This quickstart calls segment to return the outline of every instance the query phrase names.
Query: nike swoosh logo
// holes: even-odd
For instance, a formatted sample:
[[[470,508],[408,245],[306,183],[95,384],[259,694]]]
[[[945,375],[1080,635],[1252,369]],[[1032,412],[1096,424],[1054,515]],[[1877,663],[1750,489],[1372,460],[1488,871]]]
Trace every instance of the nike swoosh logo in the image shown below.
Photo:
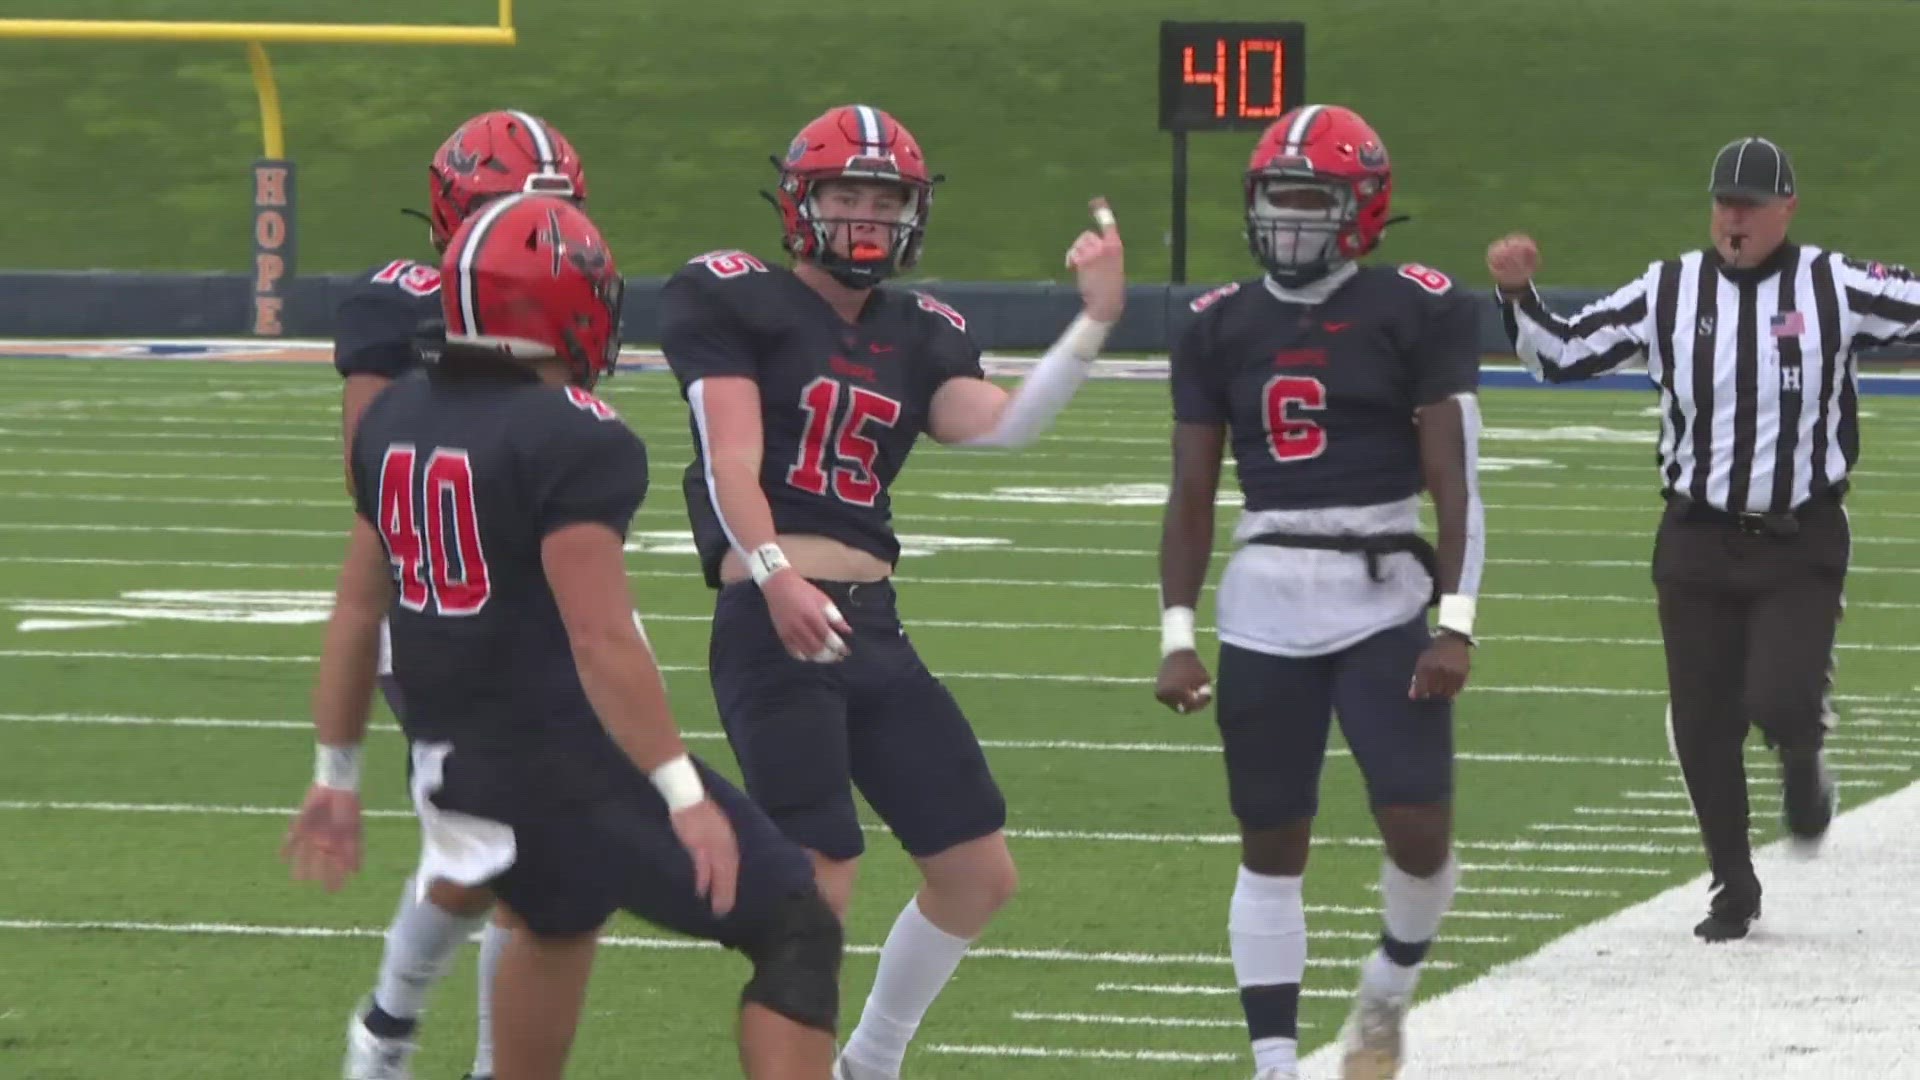
[[[1323,328],[1329,333],[1338,333],[1343,331],[1353,325],[1349,322],[1323,322]]]

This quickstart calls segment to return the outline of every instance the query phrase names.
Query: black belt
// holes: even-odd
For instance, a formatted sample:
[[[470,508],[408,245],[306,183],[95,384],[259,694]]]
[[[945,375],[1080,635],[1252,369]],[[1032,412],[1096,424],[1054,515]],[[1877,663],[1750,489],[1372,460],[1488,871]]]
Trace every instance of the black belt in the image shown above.
[[[1798,536],[1801,530],[1801,514],[1808,510],[1841,502],[1848,488],[1848,481],[1843,481],[1814,496],[1793,511],[1733,512],[1695,501],[1674,491],[1665,493],[1666,500],[1682,522],[1732,528],[1744,534],[1779,539],[1788,539]]]
[[[1425,569],[1433,583],[1428,607],[1437,605],[1441,595],[1437,552],[1433,545],[1422,536],[1414,533],[1358,535],[1313,535],[1278,533],[1264,533],[1249,538],[1246,543],[1280,547],[1349,552],[1363,555],[1366,560],[1368,575],[1375,583],[1383,580],[1379,561],[1383,556],[1396,553],[1412,554]]]

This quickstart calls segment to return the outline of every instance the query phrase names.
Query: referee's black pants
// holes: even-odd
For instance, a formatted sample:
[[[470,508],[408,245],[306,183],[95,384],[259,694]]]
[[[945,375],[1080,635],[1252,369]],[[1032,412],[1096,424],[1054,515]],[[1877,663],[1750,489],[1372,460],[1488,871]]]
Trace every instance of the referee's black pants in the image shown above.
[[[1672,745],[1682,769],[1714,877],[1721,882],[1752,881],[1748,798],[1742,750],[1751,726],[1760,729],[1769,745],[1784,750],[1819,750],[1826,732],[1834,644],[1850,550],[1850,528],[1838,495],[1826,495],[1802,507],[1788,518],[1740,518],[1682,499],[1670,500],[1656,537],[1653,567],[1668,673]]]

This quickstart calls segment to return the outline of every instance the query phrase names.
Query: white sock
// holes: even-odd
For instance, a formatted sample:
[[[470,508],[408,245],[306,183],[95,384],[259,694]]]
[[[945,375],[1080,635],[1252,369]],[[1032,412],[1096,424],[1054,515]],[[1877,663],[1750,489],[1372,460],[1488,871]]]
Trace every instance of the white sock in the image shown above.
[[[844,1056],[888,1075],[898,1075],[908,1045],[929,1008],[953,974],[972,941],[942,931],[923,915],[915,898],[904,907],[883,945],[875,980],[859,1022],[843,1049]]]
[[[1306,968],[1307,934],[1300,876],[1261,875],[1241,866],[1229,910],[1229,937],[1234,968],[1247,1021],[1256,1071],[1274,1068],[1290,1069],[1296,1066],[1298,991]]]
[[[493,1041],[490,1027],[493,995],[493,983],[503,949],[511,935],[510,931],[501,928],[489,921],[482,934],[478,970],[476,1051],[470,1074],[476,1077],[491,1077],[493,1070]]]
[[[417,896],[412,881],[408,881],[387,936],[373,1002],[384,1012],[398,1019],[413,1020],[423,1012],[427,995],[446,973],[460,944],[478,929],[482,918],[465,918],[446,912],[423,896]]]
[[[1399,869],[1389,860],[1384,862],[1380,884],[1385,935],[1400,947],[1412,947],[1417,956],[1408,964],[1388,954],[1390,947],[1386,942],[1363,964],[1361,984],[1364,993],[1399,999],[1411,998],[1425,954],[1451,904],[1459,878],[1459,866],[1451,853],[1445,865],[1431,877],[1417,878]]]

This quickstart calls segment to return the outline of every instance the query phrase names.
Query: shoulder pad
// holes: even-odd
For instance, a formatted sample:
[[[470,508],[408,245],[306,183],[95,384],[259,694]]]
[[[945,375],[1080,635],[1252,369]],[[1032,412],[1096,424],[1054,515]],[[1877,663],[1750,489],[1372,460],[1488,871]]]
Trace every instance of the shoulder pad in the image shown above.
[[[373,273],[368,280],[369,284],[396,288],[409,295],[422,298],[437,295],[441,284],[441,274],[437,267],[411,260],[394,260]]]
[[[956,309],[925,292],[913,291],[912,295],[919,310],[931,313],[942,319],[956,330],[964,333],[967,329],[967,320]]]
[[[1447,294],[1453,287],[1453,280],[1442,272],[1418,263],[1404,263],[1397,268],[1397,275],[1411,281],[1427,293],[1438,296]]]
[[[1211,290],[1197,297],[1188,304],[1190,311],[1197,314],[1204,311],[1222,299],[1237,293],[1242,286],[1242,282],[1234,281]]]
[[[1890,280],[1911,281],[1915,279],[1913,273],[1903,265],[1864,260],[1842,256],[1843,264],[1873,280]]]
[[[688,260],[687,267],[703,267],[713,278],[727,280],[753,274],[769,273],[769,266],[755,255],[741,250],[727,249],[708,252]]]

